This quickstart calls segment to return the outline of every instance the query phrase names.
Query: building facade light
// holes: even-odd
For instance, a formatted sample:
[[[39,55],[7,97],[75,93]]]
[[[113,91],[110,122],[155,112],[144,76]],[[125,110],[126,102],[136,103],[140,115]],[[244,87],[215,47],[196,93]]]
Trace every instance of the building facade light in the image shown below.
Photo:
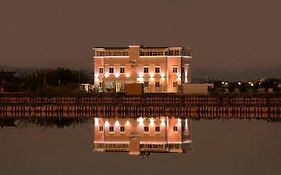
[[[130,76],[131,75],[127,73],[126,76],[126,78],[129,78]]]
[[[120,124],[118,120],[116,121],[115,122],[115,126],[118,127],[120,126]]]
[[[154,118],[150,118],[150,126],[154,126],[154,120],[155,122]]]
[[[109,127],[109,122],[107,121],[105,121],[105,127]]]
[[[109,73],[107,72],[104,74],[105,78],[108,78],[109,77]]]
[[[99,124],[99,119],[97,118],[95,118],[95,126],[98,126]]]
[[[165,118],[161,118],[161,126],[165,126]]]

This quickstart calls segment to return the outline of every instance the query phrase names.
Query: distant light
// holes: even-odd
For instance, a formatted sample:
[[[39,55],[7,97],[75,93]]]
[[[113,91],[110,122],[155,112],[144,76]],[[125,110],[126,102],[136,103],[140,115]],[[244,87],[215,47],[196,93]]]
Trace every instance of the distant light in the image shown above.
[[[251,86],[254,86],[254,83],[251,83]]]
[[[128,79],[130,76],[130,74],[127,73],[126,76]]]
[[[225,85],[228,85],[228,82],[225,82]]]
[[[115,73],[115,77],[117,78],[121,75],[119,73]]]
[[[222,83],[223,84],[225,84],[224,80]]]
[[[97,72],[95,75],[95,78],[98,78],[99,76],[99,74]]]
[[[161,78],[163,78],[164,80],[165,74],[166,73],[161,73]]]
[[[150,78],[154,78],[154,73],[150,73]]]
[[[241,85],[241,82],[238,82],[238,85]]]
[[[108,127],[109,126],[109,122],[107,121],[105,121],[105,127]]]
[[[109,73],[107,71],[107,74],[106,72],[104,76],[107,78],[109,77]]]

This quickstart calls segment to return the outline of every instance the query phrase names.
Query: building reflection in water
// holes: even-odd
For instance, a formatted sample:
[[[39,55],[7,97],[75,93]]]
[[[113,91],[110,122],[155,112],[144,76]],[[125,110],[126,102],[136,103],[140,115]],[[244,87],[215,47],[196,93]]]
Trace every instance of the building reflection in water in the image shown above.
[[[184,153],[191,149],[191,119],[183,119],[172,117],[140,117],[138,118],[95,118],[94,126],[94,151],[99,152],[127,152],[131,155],[148,155],[151,153]]]

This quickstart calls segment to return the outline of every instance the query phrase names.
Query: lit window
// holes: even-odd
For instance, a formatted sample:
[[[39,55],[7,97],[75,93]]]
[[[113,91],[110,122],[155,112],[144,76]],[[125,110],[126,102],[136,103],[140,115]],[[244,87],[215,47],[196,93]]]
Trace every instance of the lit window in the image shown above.
[[[114,73],[114,68],[112,67],[109,68],[109,73]]]
[[[147,81],[144,82],[144,87],[149,87],[149,82]]]
[[[114,132],[114,127],[112,126],[109,127],[109,132]]]
[[[103,73],[103,68],[101,66],[99,69],[99,73]]]
[[[160,87],[160,83],[159,82],[155,82],[155,87]]]
[[[174,126],[173,129],[174,132],[178,132],[178,127],[176,126]]]
[[[149,68],[148,67],[144,67],[144,73],[148,73],[149,72]]]
[[[155,73],[160,73],[160,67],[155,67]]]
[[[144,128],[144,132],[149,132],[149,127],[145,126]]]
[[[120,69],[120,73],[125,73],[125,67],[121,67]]]
[[[177,67],[173,67],[173,73],[177,73],[178,69],[177,71]]]
[[[173,87],[177,87],[178,83],[177,85],[177,82],[173,82]]]
[[[99,126],[99,132],[103,132],[103,126]]]
[[[120,132],[124,133],[125,131],[125,127],[123,126],[120,127]]]
[[[160,132],[160,127],[158,126],[155,127],[155,132]]]

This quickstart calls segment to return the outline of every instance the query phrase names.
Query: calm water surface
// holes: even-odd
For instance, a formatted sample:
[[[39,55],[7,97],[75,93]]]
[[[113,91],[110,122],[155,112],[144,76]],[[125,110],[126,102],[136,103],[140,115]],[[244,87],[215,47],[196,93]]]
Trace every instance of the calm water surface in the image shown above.
[[[201,120],[199,121],[192,121],[192,150],[183,154],[152,153],[149,157],[129,156],[128,153],[113,153],[93,152],[93,125],[90,123],[86,123],[73,127],[55,128],[31,126],[27,127],[8,127],[0,128],[0,174],[7,175],[15,175],[19,174],[23,175],[40,174],[44,175],[63,174],[74,175],[81,174],[120,174],[124,175],[141,174],[151,175],[160,174],[166,175],[177,174],[208,175],[206,174],[221,175],[235,174],[254,175],[281,175],[281,123],[269,123],[265,121],[251,120]]]

